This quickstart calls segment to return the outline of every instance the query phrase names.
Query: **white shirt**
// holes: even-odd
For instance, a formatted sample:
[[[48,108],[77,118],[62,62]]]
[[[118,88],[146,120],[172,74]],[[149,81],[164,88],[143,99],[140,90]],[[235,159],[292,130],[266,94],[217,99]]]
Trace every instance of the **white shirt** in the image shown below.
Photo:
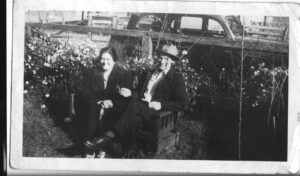
[[[108,70],[104,72],[103,73],[104,85],[104,89],[106,89],[109,76],[112,70],[111,68],[110,70]]]
[[[170,69],[169,67],[167,70],[166,68],[166,70],[159,73],[157,72],[155,72],[152,74],[147,86],[146,90],[144,94],[144,100],[148,102],[151,102],[151,100],[154,94],[156,88],[159,83],[164,77]]]

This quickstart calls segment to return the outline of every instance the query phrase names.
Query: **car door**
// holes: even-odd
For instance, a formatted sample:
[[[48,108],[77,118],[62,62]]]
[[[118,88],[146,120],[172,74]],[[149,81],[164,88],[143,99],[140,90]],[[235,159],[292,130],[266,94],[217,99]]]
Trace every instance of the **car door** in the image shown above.
[[[194,68],[198,68],[202,67],[209,75],[213,79],[216,84],[220,84],[220,75],[224,70],[228,69],[232,69],[230,42],[232,42],[231,34],[228,34],[228,30],[225,29],[224,24],[222,24],[216,19],[210,16],[206,15],[185,15],[180,18],[180,22],[179,29],[181,35],[186,35],[195,37],[197,39],[193,42],[182,42],[179,44],[180,48],[188,51],[190,62]],[[228,43],[228,47],[224,47],[221,43]]]

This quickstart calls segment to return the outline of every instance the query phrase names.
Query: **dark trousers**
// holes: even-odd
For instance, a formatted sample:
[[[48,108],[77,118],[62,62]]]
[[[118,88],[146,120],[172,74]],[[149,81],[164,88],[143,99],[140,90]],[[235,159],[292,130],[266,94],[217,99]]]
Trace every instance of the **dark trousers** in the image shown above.
[[[136,149],[137,149],[136,134],[138,130],[143,128],[144,129],[146,128],[150,130],[154,130],[154,117],[158,115],[158,111],[149,108],[148,105],[139,101],[134,100],[130,102],[124,113],[119,120],[114,129],[114,131],[118,137],[120,137],[125,148]]]
[[[76,113],[79,118],[77,123],[80,125],[80,135],[83,141],[84,140],[94,137],[95,134],[98,128],[100,122],[99,119],[99,115],[100,107],[97,103],[97,98],[89,98],[79,95],[75,97],[75,109]]]
[[[80,119],[78,123],[79,123],[81,131],[80,133],[81,139],[82,140],[84,141],[91,138],[103,135],[106,131],[112,129],[118,121],[122,112],[113,108],[107,109],[105,109],[104,114],[101,120],[99,120],[100,105],[97,104],[97,100],[100,99],[96,97],[94,98],[90,98],[92,97],[87,98],[82,96],[79,96],[75,97],[75,110],[78,115]]]

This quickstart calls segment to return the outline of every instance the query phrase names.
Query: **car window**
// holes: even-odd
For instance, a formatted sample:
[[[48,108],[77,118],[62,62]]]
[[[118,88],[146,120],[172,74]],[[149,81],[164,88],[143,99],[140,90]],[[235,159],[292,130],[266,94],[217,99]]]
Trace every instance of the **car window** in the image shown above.
[[[202,31],[202,25],[203,21],[202,17],[197,17],[184,16],[180,18],[182,19],[181,20],[180,27],[181,33],[189,35],[201,35]]]
[[[136,26],[137,28],[138,29],[144,31],[152,31],[150,30],[156,31],[160,31],[162,27],[163,21],[162,23],[161,19],[153,15],[147,15],[142,17],[141,17]]]
[[[220,23],[215,20],[211,19],[208,20],[207,35],[215,37],[225,37],[226,35],[226,34],[223,28]]]

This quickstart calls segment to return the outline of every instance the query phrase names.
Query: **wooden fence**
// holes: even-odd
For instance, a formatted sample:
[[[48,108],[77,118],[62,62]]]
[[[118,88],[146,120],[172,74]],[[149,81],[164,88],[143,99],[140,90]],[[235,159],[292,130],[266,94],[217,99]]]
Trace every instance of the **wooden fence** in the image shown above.
[[[280,27],[262,26],[256,26],[253,25],[249,26],[244,26],[246,30],[247,33],[251,35],[256,35],[266,37],[270,36],[273,37],[280,38],[281,41],[286,42],[287,42],[288,38],[288,31],[289,33],[288,27]]]
[[[30,23],[26,23],[26,27],[33,27],[56,30],[65,31],[69,31],[87,34],[101,34],[118,36],[137,37],[143,38],[144,37],[150,37],[154,39],[166,40],[170,41],[191,43],[203,45],[207,45],[227,47],[232,48],[242,48],[242,40],[236,40],[236,41],[224,38],[202,37],[186,36],[188,35],[166,33],[162,35],[160,32],[150,31],[131,30],[125,29],[115,29],[99,27],[87,26],[72,25],[52,24]],[[248,40],[244,42],[244,48],[250,50],[257,50],[271,52],[288,53],[288,43],[280,42],[270,42],[266,43],[256,40]]]

